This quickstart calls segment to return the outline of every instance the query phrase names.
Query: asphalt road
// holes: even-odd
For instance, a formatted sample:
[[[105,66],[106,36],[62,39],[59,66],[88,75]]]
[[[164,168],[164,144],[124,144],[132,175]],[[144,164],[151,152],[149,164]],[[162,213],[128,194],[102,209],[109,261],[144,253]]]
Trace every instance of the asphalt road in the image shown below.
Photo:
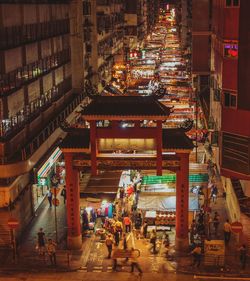
[[[19,273],[13,274],[13,276],[11,272],[7,275],[0,275],[0,281],[49,281],[53,280],[60,281],[106,281],[153,281],[151,280],[158,281],[166,280],[173,281],[187,281],[196,280],[200,281],[221,280],[231,281],[242,280],[250,280],[250,278],[237,278],[217,276],[212,277],[206,276],[197,276],[180,274],[170,273],[158,274],[160,273],[145,273],[140,277],[137,272],[133,274],[129,273],[93,273],[81,273],[77,272],[65,273],[32,273]]]

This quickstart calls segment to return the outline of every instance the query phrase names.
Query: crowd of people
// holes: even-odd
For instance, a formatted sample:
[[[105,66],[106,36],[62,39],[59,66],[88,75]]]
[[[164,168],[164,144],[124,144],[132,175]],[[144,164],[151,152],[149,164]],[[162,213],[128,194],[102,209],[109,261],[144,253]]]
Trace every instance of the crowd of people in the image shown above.
[[[204,250],[204,240],[216,240],[220,238],[222,229],[225,245],[227,249],[230,245],[232,229],[228,218],[223,221],[218,211],[215,207],[219,191],[216,182],[216,178],[215,165],[210,160],[208,163],[208,173],[209,177],[208,188],[207,186],[209,192],[205,195],[202,187],[198,190],[199,204],[200,209],[197,213],[190,226],[189,233],[191,249],[193,250],[189,253],[193,256],[193,261],[192,266],[200,266],[202,254]],[[242,269],[245,269],[246,264],[247,252],[247,248],[245,244],[241,244],[238,248],[240,259]],[[225,198],[224,191],[221,196]]]

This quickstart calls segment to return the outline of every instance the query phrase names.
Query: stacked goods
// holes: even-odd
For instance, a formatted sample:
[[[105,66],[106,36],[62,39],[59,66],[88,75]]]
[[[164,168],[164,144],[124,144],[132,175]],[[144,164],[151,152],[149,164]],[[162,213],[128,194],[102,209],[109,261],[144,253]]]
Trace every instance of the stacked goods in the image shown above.
[[[175,216],[176,218],[175,212],[169,211],[158,211],[155,219],[155,224],[156,226],[161,225],[175,225]]]

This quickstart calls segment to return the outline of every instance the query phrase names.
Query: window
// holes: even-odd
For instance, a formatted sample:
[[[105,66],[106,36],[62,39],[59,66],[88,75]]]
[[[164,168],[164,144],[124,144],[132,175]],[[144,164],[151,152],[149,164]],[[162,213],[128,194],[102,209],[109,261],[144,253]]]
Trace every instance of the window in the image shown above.
[[[233,6],[239,6],[239,0],[233,0]]]
[[[236,107],[236,100],[237,100],[235,95],[231,95],[230,97],[230,101],[231,107]]]
[[[214,101],[220,101],[221,97],[221,93],[220,89],[214,89]]]
[[[224,92],[224,105],[225,107],[229,107],[236,108],[237,104],[237,98],[236,94],[228,92]]]
[[[224,105],[225,107],[229,107],[230,105],[230,93],[224,93]]]
[[[225,0],[226,7],[239,7],[240,1],[241,0]]]
[[[224,43],[224,57],[229,58],[238,58],[238,44],[236,43]]]

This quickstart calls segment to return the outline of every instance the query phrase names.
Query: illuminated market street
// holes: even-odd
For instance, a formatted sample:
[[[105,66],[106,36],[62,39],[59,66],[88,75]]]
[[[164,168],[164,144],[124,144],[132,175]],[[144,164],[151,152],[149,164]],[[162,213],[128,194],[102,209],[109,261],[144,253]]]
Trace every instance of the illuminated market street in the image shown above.
[[[0,165],[0,281],[63,281],[164,280],[178,281],[203,280],[250,280],[250,139],[249,122],[250,118],[249,79],[250,71],[249,32],[250,20],[245,11],[250,10],[250,0],[66,0],[0,1]]]

